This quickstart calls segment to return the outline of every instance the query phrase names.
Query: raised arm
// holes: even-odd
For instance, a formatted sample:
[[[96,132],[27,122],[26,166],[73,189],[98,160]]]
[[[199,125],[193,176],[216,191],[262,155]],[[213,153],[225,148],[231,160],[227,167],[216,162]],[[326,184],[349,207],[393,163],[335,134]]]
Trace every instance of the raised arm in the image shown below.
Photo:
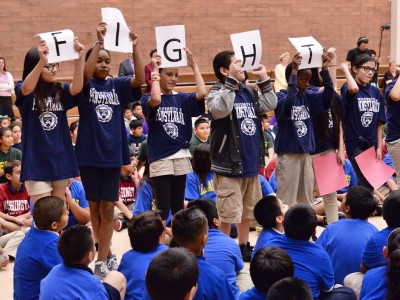
[[[129,34],[131,41],[132,39],[133,52],[134,68],[135,74],[132,78],[130,82],[131,87],[136,88],[134,87],[139,87],[143,84],[145,83],[144,65],[142,59],[141,55],[138,48],[138,35],[136,34],[131,30]]]
[[[107,24],[103,22],[101,22],[96,29],[97,31],[97,37],[98,39],[93,48],[85,64],[83,73],[84,75],[84,81],[83,85],[85,86],[88,85],[93,76],[95,69],[99,52],[104,42],[104,36],[106,32],[107,28]]]
[[[337,80],[336,75],[337,77],[337,58],[336,49],[332,47],[327,50],[327,53],[330,59],[328,67],[329,69],[329,73],[333,83],[333,87],[336,92],[337,88]]]
[[[151,89],[150,94],[149,107],[153,108],[158,106],[161,102],[161,93],[160,80],[159,69],[159,65],[161,65],[161,57],[157,52],[151,60],[153,69],[153,72],[151,72]]]
[[[267,112],[275,109],[277,105],[277,97],[273,90],[271,83],[270,78],[267,73],[265,66],[260,64],[257,68],[252,71],[252,74],[258,77],[258,81],[257,84],[261,90],[261,94],[259,94],[259,100],[260,108],[259,115],[265,114]]]
[[[203,100],[206,95],[207,92],[204,81],[202,77],[201,73],[195,60],[192,53],[189,48],[183,48],[186,52],[188,65],[193,71],[196,84],[196,91],[197,89],[196,95],[196,99],[199,100]]]
[[[342,63],[341,66],[341,68],[346,78],[346,81],[348,85],[348,91],[350,94],[354,94],[358,92],[359,90],[359,88],[355,80],[351,74],[348,65],[348,63]]]
[[[79,53],[79,58],[75,60],[75,67],[73,79],[69,89],[72,96],[76,95],[81,92],[83,85],[83,80],[84,58],[84,47],[79,41],[77,37],[75,37],[74,40],[74,47],[75,51]]]

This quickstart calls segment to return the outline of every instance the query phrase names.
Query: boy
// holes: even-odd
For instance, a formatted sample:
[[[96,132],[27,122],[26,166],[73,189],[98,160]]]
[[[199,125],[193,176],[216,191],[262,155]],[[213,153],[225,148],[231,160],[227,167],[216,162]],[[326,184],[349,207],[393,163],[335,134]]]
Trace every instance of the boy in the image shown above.
[[[274,148],[274,140],[270,132],[271,130],[269,127],[268,114],[261,115],[263,136],[264,134],[265,148],[265,167],[274,157],[274,153],[275,155]]]
[[[131,121],[137,119],[133,116],[132,109],[129,107],[124,107],[123,111],[124,121],[125,126],[127,134],[129,134],[130,130],[130,123]]]
[[[118,269],[127,279],[127,288],[126,299],[141,299],[141,297],[145,288],[145,280],[147,268],[154,257],[162,251],[169,248],[160,242],[160,239],[163,232],[164,228],[161,218],[157,212],[147,211],[135,216],[129,221],[128,232],[132,250],[127,251],[123,256]]]
[[[192,253],[185,249],[177,248],[171,248],[160,253],[152,260],[146,274],[146,287],[152,300],[162,300],[166,299],[183,300],[192,300],[195,294],[197,286],[197,282],[199,275],[196,258]]]
[[[260,183],[258,176],[260,167],[264,161],[264,142],[259,117],[276,107],[277,99],[273,91],[265,66],[261,65],[252,73],[260,79],[258,85],[261,90],[262,94],[255,89],[246,86],[239,82],[246,80],[241,68],[242,61],[237,59],[232,51],[225,51],[216,55],[213,61],[213,66],[215,74],[219,80],[210,91],[207,97],[207,105],[212,117],[212,135],[210,143],[212,168],[214,172],[214,185],[217,197],[217,207],[221,222],[220,230],[229,236],[231,224],[236,223],[238,228],[238,240],[244,261],[250,261],[252,248],[248,242],[250,223],[254,206],[258,200],[262,198]]]
[[[134,150],[133,155],[136,157],[138,154],[140,145],[146,138],[143,134],[143,128],[142,121],[140,120],[132,120],[129,125],[130,129],[130,133],[128,137],[128,145]]]
[[[344,277],[351,273],[360,271],[361,256],[369,239],[373,234],[378,232],[375,226],[368,222],[368,217],[373,213],[376,208],[376,203],[374,197],[366,188],[359,186],[354,186],[349,189],[341,205],[346,217],[338,221],[328,225],[316,242],[326,250],[331,259],[335,277],[335,283],[343,284]]]
[[[57,241],[59,236],[58,232],[64,228],[68,222],[68,211],[66,210],[64,201],[58,197],[52,196],[47,196],[40,199],[35,203],[33,211],[33,218],[35,226],[31,228],[19,246],[14,266],[14,299],[38,299],[40,290],[40,282],[51,270],[56,265],[62,262],[62,259],[57,251]]]
[[[225,273],[230,284],[232,291],[236,298],[239,297],[240,290],[236,283],[236,276],[244,267],[243,261],[239,247],[235,241],[225,234],[218,230],[219,224],[219,219],[216,204],[210,199],[204,198],[188,202],[187,208],[195,207],[199,208],[206,216],[208,223],[208,239],[204,251],[204,256],[207,262],[212,265],[215,266]]]
[[[268,293],[267,298],[269,300],[279,300],[283,299],[300,300],[311,300],[313,299],[312,295],[311,290],[307,283],[303,280],[291,277],[287,277],[273,284],[271,288]]]
[[[263,247],[264,243],[274,237],[279,236],[283,234],[283,222],[284,216],[287,210],[287,205],[283,204],[284,203],[273,195],[269,195],[261,199],[256,205],[254,209],[254,215],[256,222],[262,226],[262,230],[257,240],[252,256],[253,257],[256,252]]]
[[[285,251],[277,247],[271,247],[263,248],[258,251],[253,258],[250,264],[250,274],[255,287],[241,294],[238,300],[265,300],[270,287],[276,282],[284,278],[294,276],[294,266],[291,258]]]
[[[66,230],[61,235],[57,245],[58,251],[62,258],[63,262],[53,268],[47,276],[40,282],[40,294],[39,298],[44,300],[53,299],[123,299],[125,294],[126,281],[123,275],[116,271],[112,271],[102,283],[95,275],[88,266],[94,259],[96,250],[95,251],[94,243],[90,229],[83,225],[76,225]]]
[[[148,133],[148,124],[143,113],[142,106],[141,102],[134,102],[132,106],[133,117],[141,121],[142,121],[143,131],[143,133],[146,137]]]
[[[69,218],[67,228],[77,224],[81,224],[84,225],[90,222],[90,218],[89,205],[88,201],[86,198],[85,192],[82,183],[78,180],[71,178],[68,181],[66,189],[66,199],[67,209],[69,212]]]
[[[193,155],[194,150],[196,146],[202,143],[206,143],[209,144],[210,131],[209,122],[207,118],[200,117],[195,121],[194,126],[194,133],[190,141],[190,145],[189,149],[191,154]]]
[[[5,177],[7,178],[7,183],[0,185],[0,225],[9,232],[18,231],[23,228],[28,229],[31,225],[32,222],[30,208],[30,198],[23,183],[20,182],[21,164],[20,160],[12,160],[5,163],[4,168]]]

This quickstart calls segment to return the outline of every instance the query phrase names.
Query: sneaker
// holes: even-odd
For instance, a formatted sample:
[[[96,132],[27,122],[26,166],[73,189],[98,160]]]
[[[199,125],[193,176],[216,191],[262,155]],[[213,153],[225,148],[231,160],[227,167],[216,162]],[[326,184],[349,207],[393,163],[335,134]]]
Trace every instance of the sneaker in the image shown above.
[[[126,219],[121,219],[123,220],[116,219],[114,222],[114,228],[116,231],[120,231],[128,226],[127,225]]]
[[[94,276],[95,274],[98,278],[102,279],[106,278],[110,271],[108,268],[108,260],[101,260],[96,262],[95,261],[94,272]]]
[[[118,269],[118,265],[119,265],[115,254],[113,254],[106,260],[107,264],[107,267],[109,271],[117,270]]]
[[[251,257],[254,247],[249,245],[251,244],[248,241],[247,244],[243,244],[239,245],[239,246],[242,256],[244,262],[249,262],[251,261]]]

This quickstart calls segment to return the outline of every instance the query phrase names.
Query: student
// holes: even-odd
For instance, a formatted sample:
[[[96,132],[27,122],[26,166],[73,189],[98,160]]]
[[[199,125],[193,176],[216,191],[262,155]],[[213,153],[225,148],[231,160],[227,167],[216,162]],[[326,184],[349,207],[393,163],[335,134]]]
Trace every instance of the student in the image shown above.
[[[245,292],[240,295],[239,300],[265,300],[269,290],[274,283],[284,278],[294,276],[294,266],[291,258],[285,251],[277,247],[270,247],[260,249],[253,258],[250,264],[250,274],[255,287]]]
[[[264,167],[273,159],[275,154],[274,149],[274,140],[272,136],[269,131],[269,125],[268,116],[269,115],[265,114],[261,116],[262,120],[262,129],[264,137],[265,145],[265,162]]]
[[[203,117],[200,117],[195,121],[194,126],[194,132],[190,141],[190,145],[189,149],[191,154],[193,155],[194,149],[195,149],[197,145],[204,143],[209,144],[210,136],[210,124],[208,119]]]
[[[132,120],[129,125],[130,129],[130,133],[128,137],[128,144],[133,150],[133,155],[136,157],[138,154],[140,145],[146,138],[143,134],[143,125],[141,120]]]
[[[25,57],[22,81],[18,82],[15,89],[17,98],[16,103],[22,118],[23,129],[22,147],[23,153],[21,179],[25,184],[34,204],[38,198],[53,195],[65,200],[65,189],[68,179],[79,175],[75,157],[70,137],[66,112],[74,106],[73,97],[81,91],[83,80],[83,46],[75,37],[74,48],[79,54],[79,59],[75,60],[75,69],[72,84],[57,82],[55,78],[60,63],[47,64],[47,56],[49,49],[45,41],[41,40],[38,48],[31,48]]]
[[[277,198],[273,195],[269,195],[264,197],[258,202],[254,208],[254,215],[256,222],[262,226],[262,230],[257,239],[257,241],[253,251],[252,258],[257,251],[263,248],[264,243],[276,236],[279,236],[283,234],[283,222],[284,216],[288,208],[281,200]]]
[[[129,34],[132,41],[135,66],[135,77],[128,77],[108,78],[111,60],[109,52],[102,48],[106,27],[106,23],[101,23],[97,28],[98,40],[93,48],[86,53],[86,62],[84,70],[84,87],[79,102],[80,125],[75,152],[77,159],[81,177],[89,204],[92,228],[99,245],[97,258],[95,265],[94,274],[103,278],[112,270],[116,269],[118,264],[115,255],[111,253],[110,244],[113,232],[114,218],[114,202],[118,201],[118,190],[121,166],[130,164],[127,136],[123,123],[122,108],[133,100],[139,99],[141,95],[140,87],[144,80],[144,70],[140,54],[137,35],[131,31]]]
[[[145,280],[146,272],[150,263],[155,256],[162,251],[169,248],[160,242],[160,239],[163,232],[164,228],[161,218],[157,212],[147,211],[137,215],[133,216],[128,225],[128,232],[132,250],[125,252],[122,258],[118,270],[127,278],[127,286],[126,299],[141,299],[145,286]]]
[[[66,201],[67,209],[69,212],[69,218],[67,228],[77,224],[81,224],[84,225],[90,223],[90,218],[89,203],[86,197],[84,189],[82,183],[78,180],[71,178],[68,181],[66,189]]]
[[[17,231],[10,233],[3,233],[3,228],[1,227],[1,223],[0,221],[0,263],[2,260],[5,265],[2,266],[5,267],[8,262],[10,257],[16,258],[16,253],[19,246],[21,242],[24,238],[25,237],[25,233],[21,231]],[[1,256],[2,254],[3,256],[2,258]],[[0,220],[1,221],[1,217]]]
[[[204,251],[204,257],[206,262],[218,268],[225,273],[233,293],[236,298],[238,298],[240,293],[240,288],[237,284],[237,275],[244,267],[243,258],[242,260],[240,249],[236,242],[231,238],[220,231],[219,230],[219,219],[217,209],[215,203],[210,199],[205,198],[188,202],[188,208],[195,207],[200,209],[206,216],[208,223],[208,239]]]
[[[0,128],[9,128],[11,123],[11,119],[6,115],[7,116],[0,116]]]
[[[96,250],[90,229],[83,225],[77,225],[68,229],[62,233],[57,244],[58,252],[62,258],[62,262],[53,268],[47,276],[40,282],[40,292],[39,299],[47,300],[54,299],[85,299],[89,300],[94,299],[124,299],[126,284],[126,279],[122,274],[116,271],[111,272],[103,282],[96,277],[88,266],[94,259]]]
[[[142,121],[143,131],[143,135],[147,136],[148,132],[148,124],[144,115],[141,102],[134,102],[132,105],[132,109],[133,117],[134,117],[139,120]]]
[[[378,300],[382,299],[395,300],[400,298],[399,286],[400,282],[399,272],[398,272],[400,265],[399,259],[400,255],[400,228],[397,228],[390,234],[387,242],[387,246],[384,247],[383,252],[384,257],[388,260],[388,264],[380,267],[369,270],[365,275],[362,284],[360,296],[360,300]]]
[[[337,198],[340,202],[341,201],[344,199],[345,195],[350,187],[355,186],[358,184],[357,176],[354,171],[353,167],[351,163],[348,159],[345,159],[345,161],[343,167],[346,178],[346,180],[348,184],[348,186],[344,187],[341,189],[337,191]]]
[[[15,121],[11,123],[10,128],[12,132],[13,142],[12,148],[15,148],[21,151],[22,151],[22,141],[21,139],[22,125],[19,121]]]
[[[196,83],[196,92],[192,93],[175,92],[174,90],[179,74],[178,68],[159,68],[162,59],[158,54],[152,60],[153,66],[151,92],[143,96],[142,101],[143,110],[149,124],[148,147],[148,157],[150,172],[157,201],[156,205],[165,224],[170,210],[174,214],[184,207],[184,196],[186,181],[186,174],[191,173],[189,142],[192,132],[192,125],[191,118],[199,115],[204,112],[204,99],[206,92],[204,81],[191,51],[185,47],[188,60],[188,65],[193,71]]]
[[[366,180],[355,160],[356,156],[374,145],[377,160],[382,160],[382,126],[386,121],[384,110],[384,100],[378,88],[368,84],[376,70],[376,62],[370,55],[358,55],[350,66],[354,76],[350,72],[347,63],[342,63],[342,70],[346,78],[346,82],[341,88],[341,95],[345,113],[343,126],[344,134],[344,140],[348,157],[352,164],[358,179],[358,184],[366,188],[372,192],[373,188],[370,183]]]
[[[192,253],[185,249],[177,248],[171,248],[160,253],[152,260],[146,273],[146,287],[152,300],[163,300],[167,298],[177,300],[192,300],[196,294],[197,286],[197,281],[199,277],[199,271],[197,265],[196,258]]]
[[[7,162],[4,166],[4,170],[8,183],[0,185],[0,225],[9,232],[19,231],[23,229],[27,230],[32,224],[30,205],[30,198],[23,183],[20,180],[21,162],[17,160],[13,160]]]
[[[75,150],[76,143],[78,131],[79,123],[78,119],[77,121],[72,122],[69,127],[70,131],[71,140],[72,140],[73,149]]]
[[[13,143],[13,139],[11,129],[7,127],[8,128],[0,128],[0,183],[6,183],[7,179],[5,175],[4,168],[5,163],[12,160],[17,160],[21,161],[22,159],[22,155],[20,150],[13,148],[12,147]]]
[[[62,262],[62,259],[57,251],[57,242],[60,231],[68,224],[68,211],[66,210],[64,201],[60,198],[53,196],[47,196],[40,199],[35,203],[33,211],[33,217],[35,226],[31,228],[19,246],[17,255],[14,266],[14,299],[38,299],[40,291],[40,282],[51,270],[56,265]]]
[[[258,85],[262,92],[239,83],[246,79],[241,69],[242,62],[236,58],[233,51],[223,51],[216,55],[213,61],[214,72],[219,80],[210,91],[207,97],[207,106],[212,116],[211,141],[210,140],[212,169],[214,173],[214,186],[217,196],[217,206],[221,221],[220,230],[229,236],[232,224],[236,223],[238,230],[238,241],[244,261],[250,261],[252,249],[249,242],[249,231],[253,208],[257,201],[262,198],[260,184],[258,176],[260,167],[264,161],[264,142],[259,117],[276,107],[277,98],[273,91],[270,80],[265,68],[262,64],[251,73],[259,79]]]
[[[345,277],[349,274],[360,270],[361,256],[368,241],[372,235],[378,232],[375,226],[368,222],[368,217],[373,213],[376,208],[376,203],[372,194],[366,189],[360,186],[356,186],[349,189],[341,205],[346,217],[338,221],[328,225],[319,237],[316,243],[324,248],[330,257],[335,275],[335,283],[342,284]],[[352,251],[345,251],[350,248]]]
[[[129,126],[131,121],[137,119],[133,116],[131,107],[127,106],[123,108],[123,110],[124,122],[127,134],[129,135],[130,131],[130,126]]]
[[[292,277],[288,277],[283,279],[282,279],[272,285],[267,295],[267,300],[279,300],[283,299],[300,300],[312,300],[313,298],[311,290],[308,284],[304,281],[300,279]]]

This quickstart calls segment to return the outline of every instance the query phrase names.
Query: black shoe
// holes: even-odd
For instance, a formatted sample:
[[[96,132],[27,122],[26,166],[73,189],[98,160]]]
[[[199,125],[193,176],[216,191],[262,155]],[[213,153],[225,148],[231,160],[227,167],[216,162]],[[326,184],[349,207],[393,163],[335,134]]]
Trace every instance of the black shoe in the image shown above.
[[[239,246],[242,256],[244,262],[249,262],[251,261],[251,257],[254,247],[249,245],[251,244],[248,241],[247,244],[243,244],[239,245]]]

